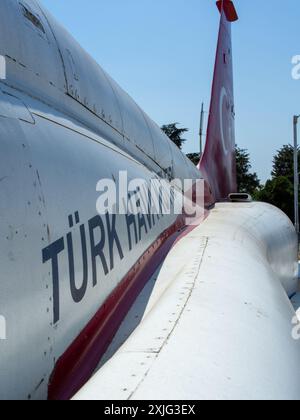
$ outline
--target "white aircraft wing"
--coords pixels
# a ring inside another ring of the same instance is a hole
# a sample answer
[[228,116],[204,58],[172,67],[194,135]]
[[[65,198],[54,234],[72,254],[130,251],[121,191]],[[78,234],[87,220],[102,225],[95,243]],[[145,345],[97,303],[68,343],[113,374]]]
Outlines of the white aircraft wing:
[[300,341],[292,337],[293,321],[295,313],[289,298],[297,288],[297,266],[293,272],[289,271],[297,251],[297,243],[292,226],[278,209],[259,203],[227,204],[218,204],[207,220],[175,245],[160,270],[144,289],[122,325],[103,361],[100,369],[74,398],[78,400],[157,400],[238,399],[300,399]]

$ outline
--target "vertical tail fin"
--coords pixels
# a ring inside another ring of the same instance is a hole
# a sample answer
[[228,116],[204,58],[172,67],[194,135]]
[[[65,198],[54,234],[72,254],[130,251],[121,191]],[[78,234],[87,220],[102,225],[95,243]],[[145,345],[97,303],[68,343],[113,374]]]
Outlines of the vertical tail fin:
[[232,54],[231,31],[231,22],[237,21],[238,17],[232,0],[219,0],[217,5],[221,15],[220,27],[215,66],[207,134],[207,139],[204,153],[200,164],[200,168],[211,188],[215,200],[221,200],[227,198],[229,193],[237,192],[236,177],[235,147],[234,106],[233,73]]

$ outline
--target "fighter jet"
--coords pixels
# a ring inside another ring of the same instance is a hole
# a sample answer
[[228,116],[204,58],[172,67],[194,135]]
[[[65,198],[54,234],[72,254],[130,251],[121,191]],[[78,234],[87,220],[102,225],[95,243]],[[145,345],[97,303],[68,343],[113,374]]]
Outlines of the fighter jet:
[[231,26],[239,17],[231,0],[217,1],[220,23],[206,145],[199,167],[195,167],[161,130],[51,15],[38,0],[0,0],[0,142],[1,146],[0,181],[0,399],[158,399],[300,399],[300,342],[293,332],[297,326],[296,314],[289,299],[297,292],[297,237],[292,223],[281,211],[267,204],[253,202],[248,194],[238,194],[236,183],[233,76]]

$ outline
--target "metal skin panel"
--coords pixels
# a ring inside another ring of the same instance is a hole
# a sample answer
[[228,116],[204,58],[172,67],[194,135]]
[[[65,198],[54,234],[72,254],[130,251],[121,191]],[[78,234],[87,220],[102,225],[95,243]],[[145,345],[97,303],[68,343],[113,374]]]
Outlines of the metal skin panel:
[[[157,126],[153,131],[151,121],[136,104],[80,46],[66,30],[59,25],[49,12],[45,11],[41,4],[35,0],[20,1],[14,0],[3,0],[1,4],[0,29],[0,53],[6,57],[8,78],[3,82],[43,101],[63,111],[110,140],[129,153],[150,169],[161,175],[161,171],[166,169],[170,172],[170,159],[165,160],[166,153],[162,153],[160,143],[171,143]],[[184,156],[195,178],[202,176]],[[15,36],[11,37],[11,27],[15,27]],[[167,145],[163,149],[169,149]],[[23,6],[26,10],[25,16]]]
[[[47,381],[54,362],[49,351],[53,341],[53,330],[50,326],[51,314],[46,311],[50,307],[51,285],[44,281],[41,271],[36,263],[41,250],[47,242],[47,229],[45,213],[41,197],[37,172],[33,166],[29,146],[23,131],[25,124],[33,130],[33,125],[20,121],[15,118],[0,117],[0,128],[1,154],[6,159],[1,159],[0,210],[1,238],[0,242],[1,284],[0,302],[1,312],[6,319],[7,326],[7,340],[0,343],[1,364],[0,399],[28,398],[31,394],[35,399],[44,398],[47,393]],[[45,290],[48,284],[49,290]]]
[[155,157],[156,162],[158,162],[160,167],[165,171],[166,175],[172,177],[173,171],[173,158],[171,146],[169,140],[157,124],[152,121],[148,116],[144,114],[144,118],[145,118],[153,139],[154,139]]
[[159,271],[144,289],[123,323],[104,359],[106,363],[81,391],[75,396],[74,400],[198,400],[215,399],[228,400],[244,399],[300,400],[300,341],[292,338],[292,320],[295,316],[295,312],[287,296],[297,291],[297,238],[292,224],[280,210],[262,203],[238,204],[217,204],[208,218],[198,227],[179,241],[170,252]]
[[[0,294],[0,311],[7,319],[9,339],[0,345],[1,378],[0,383],[0,399],[46,398],[49,378],[57,360],[74,340],[106,299],[134,264],[164,230],[174,223],[176,216],[165,216],[156,221],[152,228],[142,226],[136,242],[133,225],[130,229],[131,247],[126,216],[117,216],[115,230],[120,242],[121,252],[114,241],[113,250],[109,248],[109,227],[106,217],[102,216],[105,239],[104,254],[108,272],[105,272],[105,264],[97,263],[97,284],[93,285],[93,276],[89,227],[89,222],[96,217],[97,183],[102,178],[118,178],[118,170],[126,168],[130,178],[140,178],[149,180],[156,175],[134,160],[93,133],[83,132],[81,127],[61,119],[59,124],[49,121],[50,115],[45,119],[34,113],[35,125],[12,118],[1,118],[0,129],[1,149],[6,160],[1,165],[1,178],[0,191],[2,238],[0,242],[1,288],[4,292]],[[75,279],[78,289],[82,283],[83,273],[82,241],[80,235],[80,225],[85,227],[88,261],[87,265],[88,275],[86,290],[80,302],[75,302],[71,294],[69,267],[70,255],[67,248],[67,235],[72,234],[74,248],[73,253],[75,264]],[[59,282],[58,298],[55,298],[55,285],[51,260],[43,262],[42,251],[58,241],[63,241],[63,250],[58,254]],[[68,217],[73,214],[74,226],[70,229]],[[97,243],[100,239],[100,229],[95,232]],[[77,211],[80,219],[80,224],[75,224]],[[55,322],[55,311],[59,313]],[[37,102],[32,108],[39,107]],[[111,227],[113,221],[110,215]],[[32,352],[32,347],[38,351]]]
[[117,98],[105,73],[99,65],[93,60],[89,54],[85,52],[69,33],[56,23],[49,17],[50,24],[54,31],[61,55],[63,60],[67,84],[67,92],[70,96],[118,131],[123,135],[123,124],[119,104]]
[[[123,141],[118,141],[118,146],[126,150],[136,158],[149,167],[156,165],[156,170],[160,175],[161,169],[167,169],[170,173],[170,158],[166,159],[167,142],[171,148],[173,146],[167,136],[157,127],[153,127],[154,123],[150,119],[124,90],[89,56],[65,29],[61,27],[51,15],[43,9],[45,15],[55,35],[63,61],[66,75],[68,95],[77,101],[124,137]],[[189,173],[193,174],[193,178],[198,179],[202,178],[201,174],[187,158],[178,150],[174,149],[174,154],[181,155],[177,158],[185,160],[185,166],[189,166]],[[75,116],[82,118],[79,114]],[[73,106],[69,105],[69,109]],[[161,147],[161,143],[165,145]]]
[[33,0],[1,0],[0,27],[0,54],[6,58],[7,74],[6,82],[11,85],[13,84],[21,89],[25,89],[32,94],[38,95],[41,98],[51,97],[55,96],[56,89],[65,92],[65,79],[63,65],[56,42],[47,21],[39,8]]
[[172,147],[171,146],[173,153],[173,167],[174,173],[176,173],[178,178],[181,179],[189,179],[189,174],[188,167],[185,160],[182,156],[181,154],[177,153],[176,149],[176,146]]
[[152,160],[156,160],[154,149],[153,139],[150,132],[144,115],[142,111],[139,107],[125,91],[121,88],[107,75],[107,77],[113,90],[116,94],[121,114],[123,125],[123,133],[126,139],[132,142],[136,145],[137,148],[149,156]]
[[154,140],[155,139],[154,143],[155,153],[155,160],[159,163],[160,167],[164,169],[165,173],[172,178],[177,178],[182,180],[187,179],[203,179],[201,172],[197,170],[180,150],[171,142],[168,139],[157,124],[151,120],[148,116],[145,115],[145,118],[150,129],[151,134]]
[[67,82],[68,94],[112,127],[118,131],[152,159],[155,160],[153,142],[143,115],[140,109],[127,93],[122,90],[117,84],[76,42],[68,33],[49,17],[60,49],[64,64]]
[[10,118],[16,118],[29,123],[34,124],[35,122],[34,118],[32,114],[27,107],[22,101],[22,100],[13,94],[9,93],[9,89],[5,89],[5,87],[2,91],[0,87],[0,94],[1,98],[0,103],[0,116]]

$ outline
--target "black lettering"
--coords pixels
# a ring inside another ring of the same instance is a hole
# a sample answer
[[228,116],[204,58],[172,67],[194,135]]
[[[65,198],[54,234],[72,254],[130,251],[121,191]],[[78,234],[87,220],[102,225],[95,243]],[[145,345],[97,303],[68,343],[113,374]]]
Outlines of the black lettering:
[[80,218],[78,210],[76,213],[75,211],[75,220],[76,224],[79,224],[80,222]]
[[125,215],[126,219],[127,229],[128,236],[129,250],[131,251],[133,247],[132,245],[131,228],[133,225],[135,238],[135,243],[138,244],[138,239],[136,222],[135,215],[133,214],[127,214]]
[[121,261],[124,257],[124,256],[119,238],[116,229],[116,214],[112,215],[112,223],[110,222],[110,218],[109,213],[106,213],[106,219],[108,235],[109,244],[110,264],[110,269],[111,271],[114,267],[114,245],[116,245]]
[[[104,227],[103,222],[99,215],[92,218],[89,222],[89,231],[90,235],[91,253],[92,264],[93,280],[93,286],[95,287],[97,284],[97,257],[100,257],[105,275],[109,273],[108,267],[104,253],[105,239],[105,231]],[[101,239],[99,243],[95,244],[94,232],[96,228],[100,229]]]
[[88,269],[87,250],[85,226],[81,224],[80,229],[82,250],[83,272],[83,279],[81,287],[77,289],[75,277],[74,258],[73,246],[72,233],[69,233],[67,236],[68,254],[69,260],[70,285],[71,293],[73,299],[75,303],[81,302],[86,293],[88,282]]
[[[153,217],[151,214],[151,193],[150,189],[147,188],[147,186],[145,186],[144,189],[144,194],[141,194],[141,199],[143,203],[143,210],[144,208],[145,212],[147,207],[147,212],[145,215],[148,223],[149,229],[150,231],[152,228],[153,221]],[[148,201],[148,206],[147,204]],[[146,191],[145,189],[146,188]]]
[[69,221],[69,227],[72,228],[74,226],[73,217],[72,215],[69,215],[68,219]]
[[55,325],[59,321],[60,315],[59,291],[59,273],[58,260],[58,256],[65,248],[64,244],[64,240],[65,239],[61,238],[49,246],[42,250],[43,260],[43,264],[51,260],[52,262],[52,266],[53,288],[53,321]]
[[[155,215],[157,216],[157,220],[160,220],[161,206],[161,184],[158,180],[154,180],[153,185],[153,190],[155,197],[155,198],[152,197],[153,201],[154,199],[153,206],[155,209]],[[155,224],[154,220],[153,223]]]
[[164,216],[163,205],[163,191],[161,187],[159,190],[159,212],[162,217]]
[[150,213],[152,216],[152,226],[154,227],[156,224],[156,220],[155,216],[156,212],[155,203],[154,201],[153,203],[152,190],[150,192],[150,189],[148,193],[149,197],[150,209]]
[[144,215],[139,213],[138,216],[139,235],[139,241],[141,241],[142,237],[142,228],[144,228],[147,235],[148,232],[146,222],[145,216]]

